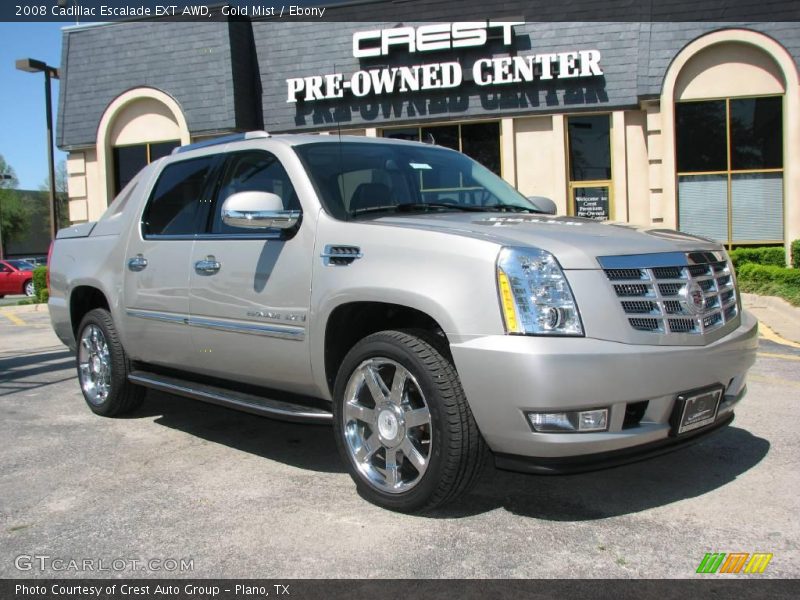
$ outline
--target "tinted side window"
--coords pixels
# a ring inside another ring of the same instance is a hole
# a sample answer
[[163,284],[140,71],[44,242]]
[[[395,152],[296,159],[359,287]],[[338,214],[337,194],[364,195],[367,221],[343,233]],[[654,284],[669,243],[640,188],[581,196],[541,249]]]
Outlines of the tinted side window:
[[233,154],[229,159],[217,196],[214,212],[212,227],[212,233],[253,233],[252,230],[233,227],[223,224],[221,217],[222,205],[229,196],[235,193],[249,191],[260,191],[274,193],[282,199],[284,210],[300,210],[300,205],[293,186],[285,169],[275,156],[265,151],[251,151]]
[[196,159],[183,161],[167,166],[160,176],[143,215],[143,235],[191,235],[198,232],[198,215],[208,174],[215,157],[203,157]]

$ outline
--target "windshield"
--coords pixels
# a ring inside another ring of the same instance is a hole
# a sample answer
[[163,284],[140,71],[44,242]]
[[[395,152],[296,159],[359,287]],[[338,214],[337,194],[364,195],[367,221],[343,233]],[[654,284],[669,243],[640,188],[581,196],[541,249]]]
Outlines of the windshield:
[[312,143],[295,147],[321,197],[326,209],[335,217],[343,220],[384,213],[404,212],[455,211],[492,211],[501,210],[539,212],[530,202],[510,185],[487,169],[463,154],[443,148],[408,144],[384,144],[335,141]]
[[8,263],[17,269],[23,271],[31,271],[35,268],[32,264],[22,260],[9,260]]

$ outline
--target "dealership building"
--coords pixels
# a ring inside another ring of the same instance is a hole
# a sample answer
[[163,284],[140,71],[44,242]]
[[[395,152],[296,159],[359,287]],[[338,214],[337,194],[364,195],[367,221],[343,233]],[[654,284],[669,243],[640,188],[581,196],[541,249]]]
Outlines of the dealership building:
[[[57,145],[68,153],[70,219],[75,222],[98,219],[115,195],[144,165],[171,152],[176,146],[234,132],[261,129],[271,133],[304,132],[392,137],[425,141],[462,150],[513,184],[524,194],[552,197],[561,213],[700,234],[730,244],[781,244],[800,238],[800,22],[783,20],[786,3],[760,2],[757,22],[686,21],[703,2],[688,3],[682,19],[598,21],[541,21],[526,2],[498,14],[486,14],[486,4],[469,1],[459,5],[459,16],[442,20],[425,6],[442,3],[412,0],[408,2],[359,2],[328,7],[322,19],[296,20],[228,13],[202,22],[129,21],[64,29]],[[405,18],[390,13],[403,8]]]

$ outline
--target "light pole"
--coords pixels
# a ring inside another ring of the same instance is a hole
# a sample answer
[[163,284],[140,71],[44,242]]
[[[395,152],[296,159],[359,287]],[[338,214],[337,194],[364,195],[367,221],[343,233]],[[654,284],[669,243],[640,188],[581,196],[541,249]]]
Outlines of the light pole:
[[[4,259],[4,248],[2,234],[2,195],[0,195],[0,259]],[[0,173],[0,180],[9,180],[13,179],[12,175],[5,173]]]
[[29,58],[16,60],[16,69],[30,73],[43,72],[45,77],[45,92],[47,135],[48,165],[49,175],[49,204],[51,241],[55,240],[58,227],[57,222],[57,215],[55,181],[55,171],[53,149],[53,136],[51,90],[51,78],[59,79],[59,72],[57,68],[47,65],[45,62]]

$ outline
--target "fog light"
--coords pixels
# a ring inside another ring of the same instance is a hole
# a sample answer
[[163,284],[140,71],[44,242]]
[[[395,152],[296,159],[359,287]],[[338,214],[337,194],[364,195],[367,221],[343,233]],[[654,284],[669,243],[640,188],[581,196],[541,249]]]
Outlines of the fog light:
[[608,421],[607,417],[608,413],[608,409],[600,409],[602,410],[583,411],[578,413],[578,431],[605,431],[608,427]]
[[549,413],[528,413],[528,418],[535,431],[552,433],[569,432],[581,432],[604,431],[608,429],[608,409],[596,409],[598,410]]

